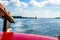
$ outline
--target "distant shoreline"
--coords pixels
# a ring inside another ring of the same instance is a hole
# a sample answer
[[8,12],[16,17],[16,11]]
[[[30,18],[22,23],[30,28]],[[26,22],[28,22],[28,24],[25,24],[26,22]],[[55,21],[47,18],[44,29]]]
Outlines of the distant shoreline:
[[56,17],[55,19],[60,19],[60,17]]
[[28,19],[37,19],[37,17],[28,17],[16,16],[12,16],[13,18],[17,18]]

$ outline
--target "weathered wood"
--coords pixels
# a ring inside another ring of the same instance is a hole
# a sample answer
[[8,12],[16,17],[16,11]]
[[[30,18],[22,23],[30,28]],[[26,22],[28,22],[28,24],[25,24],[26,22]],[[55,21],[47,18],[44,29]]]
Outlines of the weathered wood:
[[4,22],[3,27],[3,32],[7,32],[8,27],[9,29],[8,22],[9,21],[10,23],[14,23],[14,20],[10,13],[11,12],[9,12],[4,8],[5,7],[0,4],[0,17],[3,18]]
[[14,23],[14,20],[10,13],[1,5],[1,2],[0,5],[0,17],[6,18],[9,22]]

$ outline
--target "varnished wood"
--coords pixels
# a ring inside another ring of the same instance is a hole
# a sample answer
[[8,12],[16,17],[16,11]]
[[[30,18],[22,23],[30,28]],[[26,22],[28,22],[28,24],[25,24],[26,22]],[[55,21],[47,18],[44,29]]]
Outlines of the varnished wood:
[[9,29],[8,20],[10,23],[14,23],[14,20],[10,13],[11,12],[9,12],[5,9],[3,5],[2,6],[0,2],[0,17],[3,18],[4,22],[3,27],[3,32],[7,32],[8,27]]
[[0,2],[0,14],[3,14],[3,18],[6,18],[9,22],[14,23],[14,20],[10,13],[11,12],[9,12],[5,9],[3,5],[2,6]]

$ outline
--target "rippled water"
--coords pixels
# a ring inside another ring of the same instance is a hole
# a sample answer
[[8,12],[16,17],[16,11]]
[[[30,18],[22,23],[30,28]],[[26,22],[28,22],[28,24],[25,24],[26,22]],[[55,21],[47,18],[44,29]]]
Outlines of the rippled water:
[[[13,24],[11,24],[12,31],[15,32],[20,32],[24,33],[37,34],[41,35],[54,36],[59,36],[60,34],[60,19],[49,19],[45,18],[41,18],[39,19],[15,19],[15,23]],[[0,21],[0,32],[2,28],[2,26],[1,28],[2,24],[2,21]]]

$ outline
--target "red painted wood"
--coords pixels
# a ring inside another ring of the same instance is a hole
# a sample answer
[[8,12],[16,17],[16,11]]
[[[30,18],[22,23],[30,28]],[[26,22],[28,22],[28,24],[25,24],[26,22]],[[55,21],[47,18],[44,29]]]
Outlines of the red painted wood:
[[60,40],[60,36],[58,36],[58,40]]
[[8,32],[9,33],[4,32],[2,33],[0,33],[0,39],[5,40],[58,40],[58,38],[46,36],[39,35],[29,34],[20,33],[16,33]]

